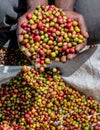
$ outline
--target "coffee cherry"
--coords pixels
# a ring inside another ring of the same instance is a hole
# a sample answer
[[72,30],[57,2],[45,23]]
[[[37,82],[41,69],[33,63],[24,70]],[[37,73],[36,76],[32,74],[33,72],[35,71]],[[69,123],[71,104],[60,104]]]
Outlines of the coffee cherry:
[[40,36],[35,36],[34,39],[35,42],[39,42],[40,40]]
[[32,17],[32,15],[31,14],[27,14],[26,17],[29,21]]
[[72,19],[71,18],[67,18],[67,22],[70,23],[72,22]]
[[50,64],[50,62],[51,62],[49,58],[45,58],[45,62],[46,64]]
[[44,29],[42,28],[43,26],[42,22],[38,22],[37,27],[40,29]]
[[75,53],[75,49],[74,48],[70,48],[69,51],[69,53]]
[[27,22],[23,22],[21,25],[22,28],[25,28],[27,26]]
[[94,128],[94,130],[99,130],[99,126],[97,125],[95,125]]
[[73,22],[72,20],[72,25],[74,26],[78,26],[78,22],[74,20]]
[[69,29],[71,28],[72,24],[71,23],[67,23],[66,27]]

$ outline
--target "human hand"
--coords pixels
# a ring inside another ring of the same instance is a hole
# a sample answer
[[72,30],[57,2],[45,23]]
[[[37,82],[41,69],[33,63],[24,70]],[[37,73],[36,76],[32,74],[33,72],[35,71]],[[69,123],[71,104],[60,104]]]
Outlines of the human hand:
[[[72,18],[70,19],[78,21],[81,32],[81,33],[86,39],[87,41],[87,39],[89,36],[86,25],[83,15],[80,14],[76,12],[72,11],[64,11],[67,17]],[[85,42],[76,46],[76,51],[78,52],[83,49],[86,44],[86,41]]]
[[[80,29],[81,29],[81,33],[85,38],[86,39],[84,43],[80,44],[79,43],[76,47],[76,50],[78,53],[81,52],[81,51],[85,46],[87,42],[87,38],[89,37],[87,30],[87,29],[84,18],[82,15],[76,12],[72,11],[65,11],[65,13],[67,17],[73,19],[71,20],[75,20],[78,21]],[[76,59],[79,60],[77,58],[73,58],[76,57],[77,54],[68,54],[67,56],[67,60],[68,59],[72,61],[67,61],[65,58],[65,61],[64,59],[65,63],[59,62],[52,62],[52,64],[48,66],[51,68],[56,67],[60,69],[62,74],[66,74],[65,75],[69,73],[67,72],[74,69],[72,69],[69,67],[75,68],[71,66],[75,65],[73,63],[73,61],[76,61]],[[82,58],[83,57],[80,58],[81,60]],[[71,65],[72,62],[73,65]],[[79,58],[79,54],[78,57]],[[71,60],[72,58],[73,60]]]
[[[28,17],[32,17],[31,16],[33,13],[33,9],[29,9],[25,14],[18,19],[17,32],[16,30],[17,35],[17,39],[20,50],[21,48],[21,44],[19,44],[22,40],[23,42],[24,37],[23,39],[23,34],[26,34],[27,32],[22,26],[23,23],[23,27],[24,25],[25,27],[28,22]],[[23,52],[26,57],[30,60],[29,58],[31,55],[32,54],[28,51],[27,47],[26,50]]]
[[[22,32],[26,31],[23,28],[21,28],[21,25],[23,21],[25,23],[26,20],[26,24],[28,21],[26,17],[27,14],[29,13],[29,14],[32,14],[33,13],[33,10],[29,10],[27,13],[22,16],[22,17],[20,17],[20,19],[18,20],[18,29],[17,28],[18,42],[23,41],[23,35],[22,35]],[[75,14],[74,12],[71,11],[65,11],[66,14],[67,16],[71,14],[71,17],[69,16],[71,18],[73,19],[73,17],[75,17],[74,19],[77,20],[79,18],[79,14],[77,14],[77,13]],[[82,48],[84,48],[85,44],[86,44],[86,40],[85,43],[77,45],[76,48],[75,48],[76,52],[79,52]],[[28,58],[31,57],[31,53],[29,52],[28,49],[26,48],[26,51],[24,51],[24,53]],[[72,53],[67,55],[67,59],[71,59],[77,55]],[[84,37],[86,38],[88,36],[85,35]],[[75,15],[77,16],[75,17]],[[71,12],[71,13],[70,12]],[[77,15],[76,14],[77,14]],[[85,22],[84,23],[85,23]],[[20,45],[21,46],[21,45]]]
[[64,11],[67,17],[71,18],[73,20],[77,20],[79,22],[79,26],[81,30],[82,35],[87,39],[89,36],[89,34],[88,34],[86,25],[85,20],[83,16],[83,15],[80,14],[74,11]]
[[17,28],[17,32],[16,30],[17,34],[17,38],[18,42],[21,42],[23,39],[23,34],[21,34],[25,31],[22,26],[22,23],[28,23],[28,18],[25,18],[29,15],[27,14],[32,15],[33,11],[33,9],[29,9],[27,12],[18,19]]

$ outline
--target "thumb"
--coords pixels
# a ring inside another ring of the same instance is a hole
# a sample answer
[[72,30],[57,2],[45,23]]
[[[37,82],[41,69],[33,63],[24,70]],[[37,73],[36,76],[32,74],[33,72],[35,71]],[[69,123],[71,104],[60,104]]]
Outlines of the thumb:
[[23,37],[21,33],[22,33],[23,29],[21,26],[23,22],[24,26],[26,26],[24,25],[28,23],[28,21],[26,17],[29,13],[30,14],[32,15],[34,11],[32,10],[34,9],[29,9],[25,14],[18,19],[17,31],[16,34],[17,32],[18,42],[19,42],[23,40]]
[[21,16],[18,20],[17,28],[17,32],[16,30],[18,42],[22,41],[23,39],[23,35],[21,34],[23,30],[23,27],[22,29],[21,24],[26,22],[27,23],[26,19],[22,16],[22,18]]
[[89,37],[89,36],[86,25],[85,21],[83,16],[80,16],[79,19],[79,24],[81,31],[81,32],[86,39]]

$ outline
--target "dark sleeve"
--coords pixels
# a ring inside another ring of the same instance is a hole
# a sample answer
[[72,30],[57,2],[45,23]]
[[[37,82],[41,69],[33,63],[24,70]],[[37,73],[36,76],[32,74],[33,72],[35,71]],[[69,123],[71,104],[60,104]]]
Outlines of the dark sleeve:
[[56,0],[48,0],[49,5],[54,5],[55,1]]
[[15,29],[17,24],[17,20],[19,16],[20,17],[26,10],[26,1],[24,0],[2,0],[4,1],[0,0],[0,30],[9,31],[11,31]]
[[78,0],[76,1],[75,10],[83,15],[85,19],[88,29],[89,34],[89,38],[88,40],[89,44],[94,43],[99,43],[100,39],[100,0]]

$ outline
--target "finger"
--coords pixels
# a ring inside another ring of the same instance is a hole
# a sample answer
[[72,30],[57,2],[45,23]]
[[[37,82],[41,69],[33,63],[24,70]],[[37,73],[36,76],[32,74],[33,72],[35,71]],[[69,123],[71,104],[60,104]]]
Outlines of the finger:
[[82,15],[80,15],[78,21],[79,19],[79,24],[81,31],[81,32],[86,39],[89,37],[89,36],[86,25],[84,18]]
[[21,28],[22,23],[28,23],[27,17],[26,19],[27,14],[32,14],[33,12],[33,10],[31,9],[29,10],[27,11],[29,12],[27,12],[22,16],[18,19],[17,31],[16,31],[18,39],[18,42],[20,42],[24,39],[23,38],[21,34],[23,30],[22,26]]
[[19,34],[17,37],[17,40],[20,44],[23,40],[23,35]]
[[86,43],[87,42],[80,44],[78,44],[75,49],[78,53],[80,51],[85,47]]
[[17,28],[17,32],[16,30],[17,36],[17,41],[19,42],[23,41],[23,35],[20,33],[24,30],[20,27],[22,26],[18,23]]
[[85,22],[84,17],[81,15],[75,12],[71,11],[70,12],[68,11],[66,12],[65,12],[67,17],[73,18],[71,19],[73,20],[77,20],[79,23],[79,27],[80,25],[81,32],[86,39],[89,37],[89,36]]
[[20,36],[23,30],[23,28],[21,26],[22,23],[25,22],[27,23],[27,19],[23,17],[19,18],[17,26],[17,31],[16,32],[18,37],[19,34]]
[[69,60],[73,59],[76,55],[77,54],[68,54],[67,57],[68,61]]
[[24,52],[24,53],[27,57],[31,57],[31,54],[28,50],[27,48]]

